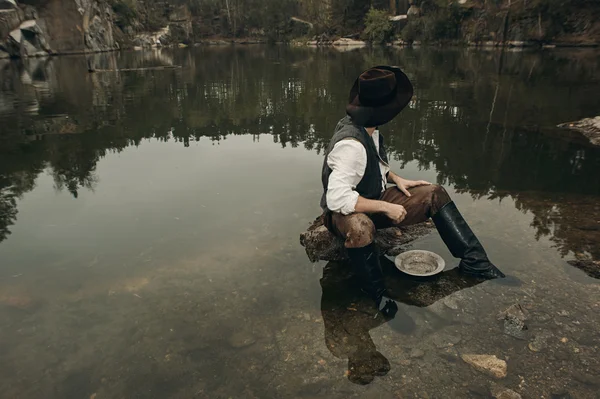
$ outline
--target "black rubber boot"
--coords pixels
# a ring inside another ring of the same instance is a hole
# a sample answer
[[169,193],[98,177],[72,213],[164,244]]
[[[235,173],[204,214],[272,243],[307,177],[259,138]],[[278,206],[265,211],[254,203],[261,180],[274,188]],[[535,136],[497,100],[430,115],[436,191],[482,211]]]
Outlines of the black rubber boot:
[[347,252],[353,266],[357,273],[363,281],[363,287],[365,291],[373,300],[380,313],[387,318],[393,318],[398,309],[396,303],[387,297],[382,270],[380,265],[379,256],[375,245],[373,243],[365,247],[359,248],[348,248]]
[[460,270],[465,274],[486,279],[494,279],[507,277],[502,272],[491,263],[483,247],[458,210],[454,202],[449,202],[440,209],[432,218],[444,242],[454,257],[462,259],[459,265]]

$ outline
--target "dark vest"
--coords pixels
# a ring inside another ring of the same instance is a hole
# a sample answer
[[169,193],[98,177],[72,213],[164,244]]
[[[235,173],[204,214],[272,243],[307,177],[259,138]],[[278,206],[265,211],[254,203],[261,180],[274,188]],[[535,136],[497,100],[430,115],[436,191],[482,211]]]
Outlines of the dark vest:
[[321,199],[321,208],[325,211],[327,210],[326,197],[329,178],[332,170],[327,163],[327,158],[337,142],[346,139],[354,139],[358,141],[365,147],[367,155],[367,163],[364,175],[362,179],[357,186],[356,189],[360,196],[370,199],[376,199],[380,198],[382,191],[382,178],[379,165],[380,159],[387,163],[388,161],[383,142],[383,137],[379,134],[379,153],[378,153],[372,138],[363,127],[353,124],[349,116],[347,116],[339,121],[335,129],[334,134],[330,142],[326,152],[322,170],[322,181],[324,192]]

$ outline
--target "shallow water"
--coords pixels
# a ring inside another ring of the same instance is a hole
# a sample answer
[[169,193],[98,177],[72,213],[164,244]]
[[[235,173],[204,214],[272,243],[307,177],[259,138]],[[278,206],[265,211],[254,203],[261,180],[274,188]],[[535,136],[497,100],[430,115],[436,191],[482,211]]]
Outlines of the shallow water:
[[[171,50],[30,60],[23,64],[0,60],[0,324],[1,397],[14,398],[268,398],[406,398],[489,397],[493,383],[509,388],[528,398],[596,398],[600,387],[600,282],[567,263],[570,259],[600,261],[600,150],[579,135],[554,128],[556,124],[599,114],[600,54],[592,51],[513,53],[397,49],[348,51],[257,47]],[[309,263],[297,237],[319,213],[321,153],[343,111],[349,85],[362,69],[384,63],[401,65],[415,84],[415,99],[399,118],[383,129],[394,168],[407,178],[429,179],[446,187],[500,269],[522,281],[519,287],[464,282],[451,268],[456,264],[436,232],[417,241],[412,247],[437,252],[445,258],[448,270],[437,281],[406,281],[386,260],[387,282],[401,308],[389,324],[375,318],[345,264]],[[459,360],[462,354],[492,354],[508,362],[507,378],[497,381]],[[512,337],[496,315],[516,302],[528,311],[527,329]],[[348,378],[348,358],[355,369],[369,363],[377,350],[392,366],[387,376]],[[88,61],[101,70],[171,65],[182,68],[156,71],[87,73]]]

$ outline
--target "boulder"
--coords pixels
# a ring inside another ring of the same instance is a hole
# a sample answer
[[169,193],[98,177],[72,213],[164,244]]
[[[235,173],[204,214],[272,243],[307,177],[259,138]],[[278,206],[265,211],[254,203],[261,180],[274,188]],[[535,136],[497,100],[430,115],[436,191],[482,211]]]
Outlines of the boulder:
[[345,46],[362,47],[366,46],[366,42],[358,40],[356,40],[348,38],[341,38],[331,43],[335,46]]
[[590,140],[591,144],[600,146],[600,116],[595,117],[583,119],[579,121],[560,124],[558,127],[562,128],[566,128],[577,131],[581,133]]
[[[300,238],[300,243],[305,249],[307,255],[313,263],[320,260],[329,261],[341,261],[348,258],[343,242],[340,238],[336,237],[326,229],[323,223],[323,216],[319,216],[311,225],[306,232],[301,233]],[[418,225],[400,228],[390,228],[378,230],[376,236],[375,240],[382,255],[395,256],[402,252],[407,246],[411,242],[430,233],[434,225],[430,222],[426,222]]]
[[415,5],[411,5],[407,11],[407,14],[406,14],[408,18],[421,16],[421,9]]
[[10,32],[7,42],[7,49],[10,55],[14,57],[24,57],[47,56],[51,50],[41,29],[35,20],[29,20],[24,22],[16,29]]
[[0,9],[0,40],[4,39],[8,36],[10,32],[17,28],[20,24],[22,20],[22,14],[19,9]]

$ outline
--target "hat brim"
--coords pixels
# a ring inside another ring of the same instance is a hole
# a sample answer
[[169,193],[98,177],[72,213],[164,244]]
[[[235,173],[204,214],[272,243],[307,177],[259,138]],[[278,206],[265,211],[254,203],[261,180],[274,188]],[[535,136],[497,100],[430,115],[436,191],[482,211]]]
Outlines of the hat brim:
[[397,87],[395,96],[388,102],[377,107],[365,106],[360,103],[359,94],[359,79],[357,78],[350,92],[348,105],[346,107],[346,112],[352,119],[354,123],[364,127],[374,127],[384,125],[396,117],[409,103],[413,95],[413,87],[410,81],[400,68],[388,66],[377,66],[376,69],[381,69],[393,72],[395,75]]

